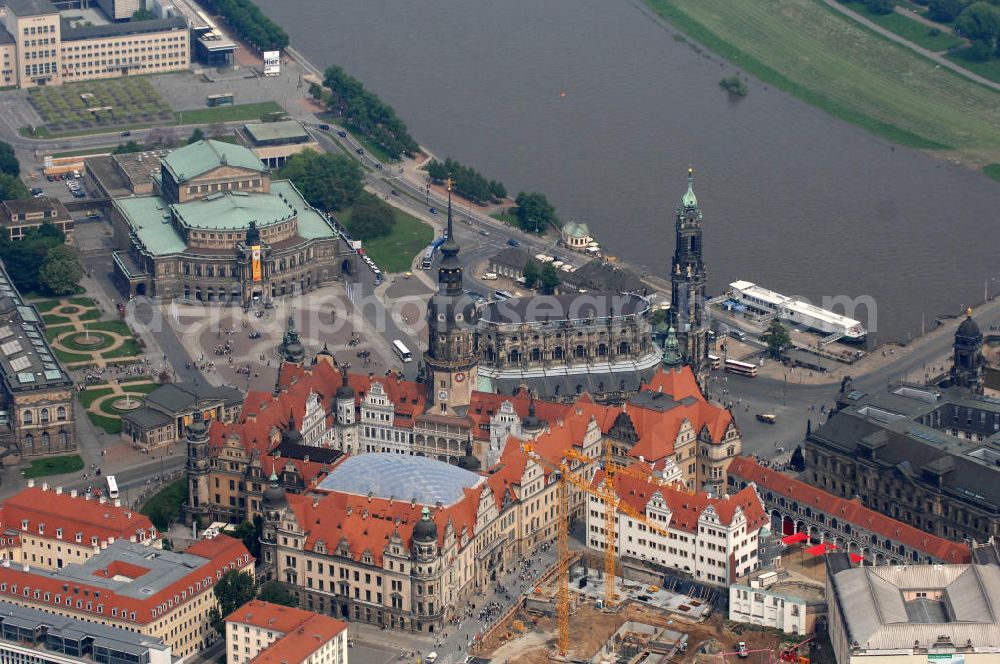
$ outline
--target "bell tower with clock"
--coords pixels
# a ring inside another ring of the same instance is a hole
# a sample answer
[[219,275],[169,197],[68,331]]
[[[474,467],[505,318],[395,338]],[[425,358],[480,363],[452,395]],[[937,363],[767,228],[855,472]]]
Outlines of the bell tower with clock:
[[457,414],[455,409],[469,405],[477,377],[478,353],[475,331],[478,313],[473,298],[464,293],[462,281],[462,268],[457,257],[460,249],[454,235],[451,196],[451,181],[449,177],[448,193],[447,237],[441,248],[442,258],[438,271],[438,289],[428,304],[428,346],[424,356],[427,373],[429,400],[433,405],[429,412],[451,415]]

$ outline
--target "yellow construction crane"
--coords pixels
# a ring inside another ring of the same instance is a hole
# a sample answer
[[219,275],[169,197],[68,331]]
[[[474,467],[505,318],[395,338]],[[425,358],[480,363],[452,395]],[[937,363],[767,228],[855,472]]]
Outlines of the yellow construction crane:
[[[576,473],[570,471],[568,461],[576,461],[586,464],[596,463],[596,459],[571,449],[563,452],[563,460],[558,464],[550,463],[535,452],[532,444],[526,442],[524,449],[529,458],[553,472],[558,482],[558,546],[557,573],[558,579],[556,612],[558,625],[558,650],[561,655],[567,655],[569,646],[569,546],[568,527],[570,515],[569,504],[569,485],[573,486],[603,501],[605,508],[605,547],[604,556],[605,594],[604,607],[611,610],[618,602],[613,587],[617,570],[615,550],[616,544],[616,516],[619,511],[644,524],[651,530],[668,537],[668,531],[651,521],[643,514],[620,499],[614,490],[613,477],[615,472],[630,471],[627,467],[610,462],[610,448],[605,448],[606,481],[596,487]],[[645,475],[636,475],[643,479],[650,479]]]

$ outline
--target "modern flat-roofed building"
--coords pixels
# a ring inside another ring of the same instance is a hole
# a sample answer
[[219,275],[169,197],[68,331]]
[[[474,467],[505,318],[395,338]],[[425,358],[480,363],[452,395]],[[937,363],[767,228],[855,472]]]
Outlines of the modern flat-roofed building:
[[237,133],[238,140],[253,151],[260,160],[271,169],[281,168],[289,157],[307,149],[320,151],[320,146],[300,122],[292,120],[276,122],[247,123]]
[[0,600],[0,660],[6,664],[106,664],[110,662],[133,662],[137,664],[172,664],[171,649],[160,639],[118,628],[114,628],[91,622],[75,619]]
[[0,508],[0,537],[11,540],[4,548],[0,557],[14,563],[49,569],[59,569],[69,565],[83,563],[117,540],[131,542],[153,549],[163,548],[160,534],[147,517],[121,505],[119,500],[108,502],[104,497],[91,499],[90,494],[79,495],[76,489],[66,492],[60,487],[36,486],[34,480],[28,480],[28,487],[5,500]]
[[102,195],[109,198],[149,195],[153,193],[153,179],[160,171],[160,158],[168,154],[169,150],[159,150],[101,156],[85,159],[85,172]]
[[928,565],[864,567],[851,568],[847,554],[828,554],[827,599],[829,606],[829,635],[838,664],[909,664],[913,662],[945,662],[969,664],[992,664],[1000,660],[1000,616],[995,605],[1000,593],[1000,567],[993,565]]
[[176,657],[185,658],[216,642],[217,634],[210,624],[209,612],[218,605],[213,588],[226,572],[233,570],[253,574],[254,562],[242,542],[224,535],[213,538],[198,541],[182,553],[155,549],[127,541],[115,541],[85,562],[51,570],[4,562],[0,566],[0,600],[62,616],[122,629],[162,640]]
[[[0,75],[5,85],[16,85],[22,88],[60,84],[67,81],[77,81],[187,69],[190,65],[190,31],[181,17],[73,27],[64,25],[58,9],[50,0],[7,0],[0,32]],[[100,0],[100,5],[115,4],[107,14],[113,18],[123,18],[115,14],[119,7],[130,16],[138,6],[137,0]]]
[[290,607],[256,600],[252,600],[225,618],[226,626],[226,664],[274,664],[298,662],[313,664],[348,664],[347,624],[328,616]]
[[827,613],[824,584],[786,569],[756,570],[729,586],[729,620],[777,629],[789,634],[805,635],[814,633],[818,620],[824,620]]
[[76,448],[74,428],[73,401],[76,393],[73,381],[51,352],[41,317],[33,306],[25,303],[13,285],[5,266],[0,263],[0,320],[5,321],[0,327],[0,430],[0,444],[24,456],[70,452]]
[[46,197],[33,198],[3,201],[0,210],[0,224],[7,229],[9,239],[13,241],[23,240],[28,230],[39,227],[46,223],[50,223],[64,233],[67,245],[72,243],[74,224],[72,217],[66,208],[58,199]]

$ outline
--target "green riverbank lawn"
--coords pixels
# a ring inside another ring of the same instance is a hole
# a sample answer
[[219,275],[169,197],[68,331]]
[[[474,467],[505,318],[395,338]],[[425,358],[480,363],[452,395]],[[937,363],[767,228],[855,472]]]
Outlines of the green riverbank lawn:
[[646,0],[649,5],[674,25],[737,66],[837,116],[897,142],[923,148],[953,148],[966,157],[987,162],[1000,162],[1000,93],[971,82],[900,45],[895,44],[825,5],[821,0]]

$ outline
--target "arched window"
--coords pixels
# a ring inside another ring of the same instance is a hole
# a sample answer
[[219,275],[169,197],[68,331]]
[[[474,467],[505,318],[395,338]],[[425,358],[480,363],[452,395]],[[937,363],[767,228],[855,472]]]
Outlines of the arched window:
[[47,431],[43,431],[41,435],[41,440],[43,449],[48,449],[50,444],[50,436]]
[[33,451],[34,445],[33,435],[29,433],[25,437],[25,447],[28,449]]
[[29,410],[25,410],[23,414],[23,424],[33,424],[33,413]]
[[63,406],[57,406],[57,421],[64,421],[66,418],[66,408]]
[[42,408],[40,411],[40,423],[48,423],[50,418],[49,416],[49,412],[48,408]]
[[68,441],[68,436],[66,430],[60,430],[58,436],[59,434],[59,442],[61,446],[65,447]]
[[577,356],[575,357],[582,358],[587,354],[582,345],[581,346],[577,346],[575,351],[572,353]]
[[563,360],[563,348],[560,346],[558,346],[553,349],[553,358],[556,360]]
[[598,345],[597,352],[597,356],[602,357],[607,356],[608,352],[608,348],[606,344],[602,343]]
[[623,341],[619,345],[618,351],[619,355],[627,355],[629,352],[629,344]]
[[531,354],[531,360],[535,362],[541,361],[542,354],[541,349],[536,347],[532,349]]

